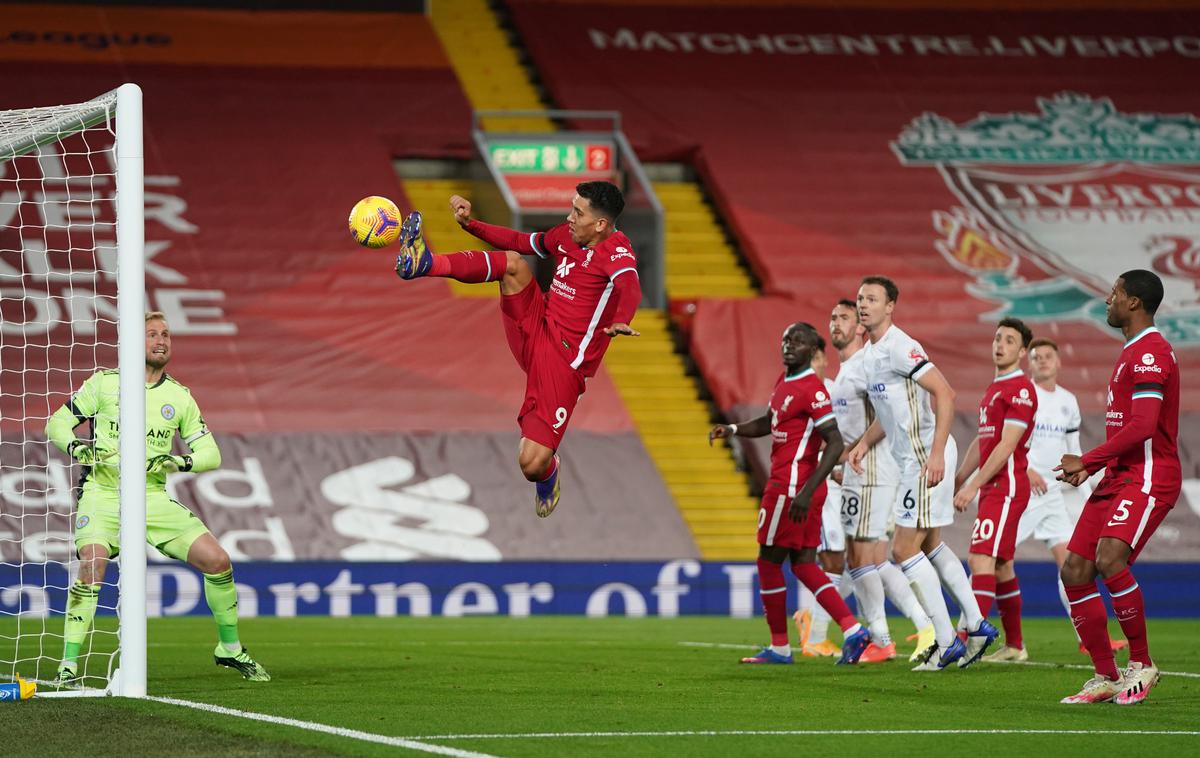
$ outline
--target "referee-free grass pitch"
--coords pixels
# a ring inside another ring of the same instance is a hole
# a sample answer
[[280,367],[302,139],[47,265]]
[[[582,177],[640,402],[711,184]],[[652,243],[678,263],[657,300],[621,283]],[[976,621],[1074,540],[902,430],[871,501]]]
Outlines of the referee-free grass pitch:
[[[987,664],[933,674],[913,674],[906,662],[837,668],[830,659],[798,659],[794,666],[743,666],[736,660],[767,637],[763,621],[707,617],[657,619],[552,617],[512,618],[261,618],[242,621],[243,641],[274,676],[272,683],[251,683],[210,661],[215,632],[210,618],[150,619],[149,693],[396,737],[413,737],[429,745],[499,756],[781,755],[811,750],[828,755],[912,755],[975,751],[1069,756],[1119,753],[1200,755],[1200,736],[1111,734],[1115,731],[1200,731],[1200,679],[1167,675],[1144,706],[1060,706],[1058,699],[1077,690],[1091,673],[1084,669]],[[401,748],[159,703],[115,698],[79,698],[0,704],[6,743],[20,755],[349,755],[418,754]],[[1152,652],[1162,670],[1200,673],[1196,620],[1149,621]],[[1086,666],[1066,619],[1029,619],[1026,640],[1036,662]],[[663,734],[669,732],[789,731],[844,730],[847,734]],[[1073,733],[978,734],[964,730],[1050,730]],[[944,730],[939,734],[870,735],[885,730]],[[692,646],[679,643],[746,645],[744,649]],[[907,621],[894,618],[893,628],[908,631]],[[478,734],[523,736],[470,738]],[[598,732],[608,736],[566,736]]]

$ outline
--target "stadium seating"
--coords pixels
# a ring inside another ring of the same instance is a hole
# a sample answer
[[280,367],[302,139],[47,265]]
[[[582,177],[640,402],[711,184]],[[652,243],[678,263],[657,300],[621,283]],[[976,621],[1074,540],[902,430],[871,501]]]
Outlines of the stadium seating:
[[[400,283],[393,272],[395,250],[367,251],[351,242],[344,220],[354,201],[369,193],[393,197],[406,212],[419,202],[430,218],[433,245],[447,244],[446,184],[413,183],[408,197],[392,169],[392,157],[466,157],[469,140],[469,105],[424,15],[286,14],[293,44],[319,37],[343,44],[341,60],[330,46],[309,66],[286,49],[266,45],[261,62],[220,46],[204,47],[205,60],[171,63],[169,50],[123,50],[124,64],[81,65],[52,62],[75,51],[43,50],[51,62],[10,60],[31,51],[5,47],[6,82],[0,109],[87,100],[128,78],[141,84],[146,105],[147,241],[157,248],[148,270],[148,306],[168,310],[176,340],[170,371],[191,387],[224,450],[223,471],[185,486],[186,496],[218,534],[241,533],[246,557],[362,560],[398,558],[648,559],[697,555],[695,543],[640,443],[629,414],[605,371],[594,378],[574,417],[564,463],[564,518],[542,523],[533,516],[532,490],[516,469],[516,423],[525,385],[503,335],[494,285],[483,287],[489,298],[455,298],[445,280]],[[268,13],[179,9],[127,17],[189,38],[183,27],[205,30],[214,17],[235,28],[280,20]],[[55,372],[56,405],[87,374]],[[248,482],[261,507],[230,507],[222,494],[232,485],[239,503]],[[126,23],[124,12],[92,8],[96,25]],[[21,413],[5,414],[5,442],[22,422]],[[360,49],[354,40],[391,39],[387,48]],[[40,435],[44,419],[31,415],[26,432]],[[615,543],[607,537],[616,530],[629,536]],[[5,351],[19,347],[6,336]]]
[[[1168,173],[1176,197],[1197,181],[1188,157],[1173,165],[1160,155],[1144,169],[1128,169],[1121,134],[1179,127],[1179,149],[1196,136],[1194,116],[1200,103],[1191,90],[1165,85],[1182,77],[1190,59],[1170,11],[1017,12],[982,8],[948,15],[934,9],[832,9],[776,2],[753,7],[697,2],[683,15],[667,5],[630,0],[590,6],[592,22],[574,24],[579,5],[513,0],[512,16],[546,87],[560,106],[622,110],[630,138],[644,160],[691,160],[762,283],[764,297],[756,300],[699,300],[690,349],[720,407],[732,416],[761,409],[779,370],[778,335],[785,324],[804,319],[824,329],[833,303],[854,295],[863,274],[888,273],[902,288],[896,321],[923,342],[958,392],[960,448],[970,440],[975,403],[991,377],[990,346],[994,322],[1005,312],[1026,317],[1037,335],[1052,337],[1063,346],[1063,384],[1077,393],[1085,414],[1084,444],[1102,438],[1105,386],[1121,341],[1103,322],[1103,299],[1115,275],[1126,268],[1155,268],[1167,274],[1169,300],[1159,320],[1172,335],[1185,377],[1200,367],[1194,287],[1181,258],[1197,240],[1194,222],[1163,221],[1176,207],[1150,189]],[[1116,220],[1115,207],[1159,209],[1146,220]],[[1196,445],[1186,436],[1181,446],[1187,477],[1197,472]],[[578,60],[590,60],[588,87],[579,87],[574,74]],[[1051,154],[1037,143],[1049,135],[1070,149]],[[1184,393],[1184,411],[1194,419],[1200,395]],[[1183,513],[1189,542],[1200,536],[1194,516]]]

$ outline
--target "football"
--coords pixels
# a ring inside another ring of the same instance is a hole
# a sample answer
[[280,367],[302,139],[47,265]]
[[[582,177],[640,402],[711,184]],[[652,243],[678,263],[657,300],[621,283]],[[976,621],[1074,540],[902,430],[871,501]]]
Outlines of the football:
[[384,247],[396,241],[399,235],[402,219],[400,211],[394,202],[381,196],[368,196],[357,202],[351,210],[348,221],[349,231],[354,240],[367,248],[376,249]]

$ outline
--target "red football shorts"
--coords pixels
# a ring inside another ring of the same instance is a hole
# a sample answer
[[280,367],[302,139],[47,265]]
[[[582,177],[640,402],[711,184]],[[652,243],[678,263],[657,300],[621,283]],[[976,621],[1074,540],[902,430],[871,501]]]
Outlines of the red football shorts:
[[523,437],[555,450],[559,447],[574,408],[586,388],[582,374],[570,366],[562,350],[556,346],[545,317],[545,297],[534,280],[518,294],[501,296],[501,308],[506,335],[512,353],[527,376],[525,397],[517,418]]
[[792,521],[788,514],[793,498],[787,496],[787,487],[769,483],[761,501],[757,532],[758,544],[766,546],[779,546],[791,549],[818,548],[821,542],[822,511],[827,492],[827,486],[823,481],[813,497],[805,518],[800,522]]
[[1019,520],[1028,505],[1030,495],[1028,487],[1020,488],[1012,499],[1008,497],[1007,483],[1003,486],[985,486],[979,493],[978,513],[974,522],[969,549],[969,553],[991,556],[1006,562],[1014,558]]
[[1118,539],[1133,548],[1128,563],[1132,565],[1151,536],[1161,523],[1174,504],[1161,502],[1145,493],[1136,485],[1129,485],[1113,493],[1097,493],[1092,495],[1085,504],[1068,546],[1070,551],[1091,561],[1095,561],[1098,539],[1106,537]]

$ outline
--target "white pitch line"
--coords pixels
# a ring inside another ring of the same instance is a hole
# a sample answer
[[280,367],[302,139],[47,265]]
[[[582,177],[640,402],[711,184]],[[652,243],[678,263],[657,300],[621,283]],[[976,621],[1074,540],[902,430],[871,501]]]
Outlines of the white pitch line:
[[[1039,667],[1084,670],[1090,671],[1094,670],[1092,666],[1080,664],[1065,664],[1037,661],[986,661],[992,663],[1010,664]],[[756,645],[686,641],[680,641],[679,646],[709,648],[732,649],[742,650],[747,649],[756,649],[760,647]],[[1200,679],[1200,673],[1168,671],[1159,670],[1161,675]]]
[[430,745],[411,739],[370,733],[357,730],[288,718],[245,711],[204,703],[172,698],[148,696],[146,700],[186,707],[213,713],[286,726],[368,742],[409,749],[416,751],[460,758],[497,758],[489,754],[436,745]]
[[[1055,668],[1061,668],[1094,671],[1094,666],[1078,664],[1061,664],[1049,662],[1029,661],[988,661],[988,663],[996,663]],[[1166,671],[1160,670],[1160,675],[1175,676],[1200,679],[1200,673]]]
[[762,646],[757,645],[751,645],[723,643],[698,642],[690,641],[682,641],[678,643],[680,646],[709,648],[732,649],[757,649]]
[[833,736],[890,735],[894,736],[913,735],[1106,735],[1112,736],[1127,735],[1200,736],[1200,731],[1170,730],[1068,730],[1046,729],[920,729],[902,730],[828,729],[824,730],[690,730],[668,731],[592,732],[499,733],[424,735],[412,738],[422,740],[494,740],[576,738],[730,736]]

